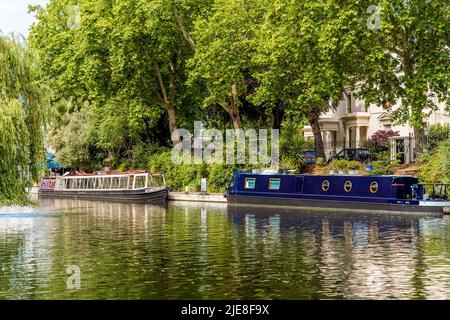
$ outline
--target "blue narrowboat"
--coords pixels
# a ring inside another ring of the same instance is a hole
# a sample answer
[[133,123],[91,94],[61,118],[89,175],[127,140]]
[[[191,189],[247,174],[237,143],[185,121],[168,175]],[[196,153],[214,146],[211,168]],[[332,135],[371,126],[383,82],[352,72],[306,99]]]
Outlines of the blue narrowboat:
[[238,204],[288,206],[315,208],[326,208],[347,209],[402,212],[422,212],[442,214],[445,207],[449,207],[450,203],[447,198],[447,185],[443,184],[430,186],[419,184],[418,178],[410,176],[375,176],[353,175],[310,175],[280,174],[259,174],[239,172],[235,172],[227,188],[225,195],[229,204]]

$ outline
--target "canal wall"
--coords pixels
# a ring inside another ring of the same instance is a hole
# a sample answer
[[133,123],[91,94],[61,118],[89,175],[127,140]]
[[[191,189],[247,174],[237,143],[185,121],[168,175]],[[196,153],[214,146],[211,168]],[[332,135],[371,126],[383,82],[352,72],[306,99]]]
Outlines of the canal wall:
[[187,194],[180,192],[170,192],[168,196],[168,200],[171,201],[175,201],[196,202],[207,202],[222,203],[226,203],[227,201],[223,194],[222,193],[218,194],[197,194],[191,193]]

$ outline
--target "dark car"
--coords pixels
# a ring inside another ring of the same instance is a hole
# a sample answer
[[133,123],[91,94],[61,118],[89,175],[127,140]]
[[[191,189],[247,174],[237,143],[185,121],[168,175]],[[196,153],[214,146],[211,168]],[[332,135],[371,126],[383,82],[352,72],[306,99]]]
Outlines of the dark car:
[[341,160],[356,161],[365,163],[366,162],[370,162],[372,157],[369,150],[364,148],[347,148],[349,149],[344,149],[332,157],[330,158],[328,162],[330,162],[334,160]]
[[316,162],[316,155],[315,151],[311,150],[303,150],[305,151],[301,151],[300,154],[303,159],[305,164],[308,165],[314,165]]

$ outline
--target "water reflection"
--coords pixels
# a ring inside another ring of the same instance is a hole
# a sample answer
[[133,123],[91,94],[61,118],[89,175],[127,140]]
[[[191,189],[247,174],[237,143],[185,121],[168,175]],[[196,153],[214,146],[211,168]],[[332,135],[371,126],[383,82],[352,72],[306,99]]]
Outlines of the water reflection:
[[[167,206],[160,206],[75,200],[41,199],[41,208],[33,213],[23,212],[0,214],[0,298],[51,299],[97,298],[110,299],[247,299],[374,298],[450,298],[450,225],[448,217],[438,218],[351,214],[248,207],[227,207],[221,204],[171,203]],[[78,265],[81,270],[81,290],[66,289],[66,269],[68,265]]]

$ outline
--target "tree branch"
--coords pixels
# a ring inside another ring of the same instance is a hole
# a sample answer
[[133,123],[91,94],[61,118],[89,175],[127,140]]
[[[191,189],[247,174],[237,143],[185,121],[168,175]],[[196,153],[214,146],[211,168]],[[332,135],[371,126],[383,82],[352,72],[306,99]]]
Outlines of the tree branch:
[[192,38],[186,30],[185,28],[184,19],[182,15],[178,13],[178,10],[176,5],[176,1],[174,1],[173,6],[173,12],[178,24],[180,30],[184,38],[194,50],[196,50],[196,46],[195,43]]

